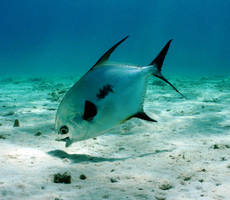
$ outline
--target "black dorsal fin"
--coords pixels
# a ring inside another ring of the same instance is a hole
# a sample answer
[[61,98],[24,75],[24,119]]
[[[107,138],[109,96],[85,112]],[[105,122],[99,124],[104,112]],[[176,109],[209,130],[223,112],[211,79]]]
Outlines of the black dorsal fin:
[[93,65],[89,71],[93,69],[95,66],[99,65],[108,60],[110,56],[117,47],[129,37],[130,36],[127,36],[118,42],[112,47],[102,55],[98,61],[97,61],[95,65]]
[[170,44],[172,40],[172,39],[167,42],[167,43],[158,55],[149,65],[156,65],[159,72],[160,71],[161,71],[162,66],[166,55],[168,51]]
[[91,102],[86,100],[85,102],[84,113],[82,117],[84,120],[90,121],[95,117],[97,113],[97,109],[96,105]]
[[157,121],[149,117],[145,112],[141,111],[129,117],[125,120],[123,122],[127,121],[128,120],[133,118],[137,118],[148,121],[153,122],[157,122]]

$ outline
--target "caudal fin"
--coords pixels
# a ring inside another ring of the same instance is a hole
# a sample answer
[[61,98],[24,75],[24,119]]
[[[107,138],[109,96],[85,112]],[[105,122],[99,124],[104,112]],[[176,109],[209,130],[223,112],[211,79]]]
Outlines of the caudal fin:
[[154,66],[156,70],[154,70],[153,75],[159,78],[164,81],[168,84],[177,92],[183,97],[186,97],[174,87],[161,73],[161,71],[164,61],[166,55],[168,51],[170,45],[172,41],[172,39],[167,42],[167,43],[157,56],[149,65],[150,65]]

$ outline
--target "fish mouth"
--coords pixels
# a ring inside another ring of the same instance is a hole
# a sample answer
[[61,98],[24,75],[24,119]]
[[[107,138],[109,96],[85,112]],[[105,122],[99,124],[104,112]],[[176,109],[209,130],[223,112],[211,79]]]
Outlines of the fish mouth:
[[58,139],[57,137],[56,141],[61,141],[66,143],[65,146],[65,147],[69,147],[73,142],[72,138],[71,140],[70,137],[65,137],[67,138]]
[[57,137],[56,141],[61,141],[65,142],[71,139],[69,138],[71,137],[66,137],[64,138],[60,138],[62,139],[58,138]]

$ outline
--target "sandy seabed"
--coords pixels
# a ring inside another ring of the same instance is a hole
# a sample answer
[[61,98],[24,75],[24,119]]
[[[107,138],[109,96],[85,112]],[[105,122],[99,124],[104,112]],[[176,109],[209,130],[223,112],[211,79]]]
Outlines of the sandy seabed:
[[[70,77],[42,78],[24,78],[1,78],[0,83],[0,200],[101,200],[105,199],[112,200],[140,200],[144,199],[157,200],[230,200],[230,77],[207,77],[197,78],[171,77],[170,80],[187,98],[182,98],[168,86],[155,79],[150,80],[145,101],[145,110],[150,116],[159,122],[151,123],[137,119],[133,119],[125,123],[122,127],[111,130],[106,135],[73,144],[70,148],[65,148],[64,143],[55,140],[54,122],[57,106],[64,94],[76,80]],[[66,172],[71,175],[71,184],[54,183],[54,175],[58,173],[62,174]],[[15,118],[19,120],[20,127],[14,127]]]

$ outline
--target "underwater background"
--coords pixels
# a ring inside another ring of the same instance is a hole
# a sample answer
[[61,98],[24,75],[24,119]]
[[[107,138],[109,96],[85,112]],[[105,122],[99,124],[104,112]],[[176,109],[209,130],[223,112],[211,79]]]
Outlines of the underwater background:
[[[17,0],[0,0],[0,200],[109,200],[230,200],[230,195],[230,36],[230,0],[141,0]],[[118,127],[108,130],[104,135],[75,143],[66,149],[65,143],[57,140],[57,132],[54,127],[57,109],[64,95],[81,76],[93,66],[103,53],[127,35],[131,36],[111,55],[111,61],[137,65],[146,65],[150,63],[169,40],[173,39],[161,72],[185,97],[178,94],[167,84],[153,76],[149,78],[148,85],[144,101],[144,112],[158,122],[154,123],[138,119],[130,119]]]
[[125,36],[130,35],[130,39],[114,53],[112,60],[141,65],[146,65],[154,58],[161,48],[172,37],[174,40],[166,60],[165,73],[191,75],[224,75],[230,72],[230,61],[229,57],[230,49],[230,13],[230,1],[206,0],[202,1],[198,0],[189,1],[179,0],[174,1],[168,0],[147,0],[117,1],[105,0],[94,1],[86,0],[41,0],[37,1],[25,0],[12,0],[8,1],[0,0],[0,69],[0,74],[4,75],[27,74],[41,75],[54,74],[82,74],[93,65],[102,54],[116,42]]

